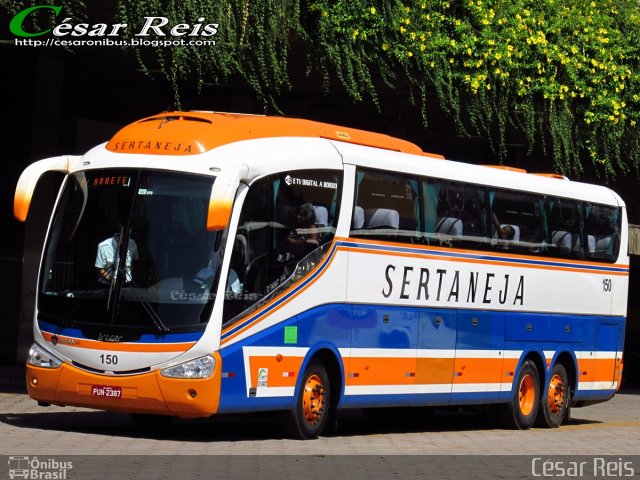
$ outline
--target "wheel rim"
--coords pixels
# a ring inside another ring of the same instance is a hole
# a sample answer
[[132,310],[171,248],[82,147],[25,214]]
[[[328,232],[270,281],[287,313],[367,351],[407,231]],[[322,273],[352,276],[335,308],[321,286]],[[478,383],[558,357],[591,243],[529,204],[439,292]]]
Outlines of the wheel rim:
[[303,414],[306,421],[309,425],[313,426],[317,425],[320,421],[324,412],[325,406],[325,397],[326,395],[324,386],[320,377],[314,374],[309,377],[304,386],[303,399]]
[[536,394],[535,391],[535,384],[533,376],[530,374],[526,374],[522,379],[520,384],[519,391],[519,405],[521,413],[525,416],[529,416],[532,412],[534,407]]
[[564,382],[561,376],[555,373],[552,377],[549,383],[548,394],[548,406],[551,413],[556,415],[562,413],[566,399],[566,390]]

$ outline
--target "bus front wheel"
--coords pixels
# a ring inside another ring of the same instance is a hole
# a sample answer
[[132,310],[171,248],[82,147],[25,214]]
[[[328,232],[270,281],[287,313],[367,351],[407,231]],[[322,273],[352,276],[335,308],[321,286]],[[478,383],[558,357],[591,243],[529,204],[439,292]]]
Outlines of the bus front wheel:
[[536,422],[536,426],[555,428],[559,427],[567,415],[570,394],[569,389],[568,377],[564,366],[560,364],[556,364],[553,368],[546,389],[542,393],[541,398],[541,402]]
[[283,429],[290,437],[301,439],[310,439],[317,438],[322,432],[326,425],[329,414],[330,397],[331,393],[329,378],[326,370],[320,362],[312,362],[304,372],[299,390],[295,400],[294,408],[286,414],[283,420]]
[[535,364],[531,359],[527,359],[523,363],[518,371],[517,377],[514,386],[511,401],[503,407],[502,416],[502,420],[506,427],[524,430],[530,428],[535,421],[538,410],[540,398],[540,384],[538,370]]

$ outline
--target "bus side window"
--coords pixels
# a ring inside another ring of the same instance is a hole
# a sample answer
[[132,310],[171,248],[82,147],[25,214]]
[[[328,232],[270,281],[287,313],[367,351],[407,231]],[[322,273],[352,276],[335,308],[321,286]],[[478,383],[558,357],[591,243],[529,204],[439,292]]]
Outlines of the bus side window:
[[510,250],[517,253],[530,254],[542,254],[546,248],[545,233],[545,216],[541,208],[542,196],[520,192],[512,192],[501,190],[496,190],[489,193],[492,203],[491,215],[492,223],[492,237],[494,246],[500,250]]
[[484,249],[488,243],[487,232],[487,223],[486,194],[484,188],[476,185],[463,183],[451,182],[432,178],[423,181],[422,189],[424,198],[425,226],[424,235],[427,243],[438,243],[444,245],[476,249]]
[[338,217],[338,208],[341,192],[341,172],[326,170],[293,171],[272,175],[256,181],[250,188],[243,204],[237,231],[234,241],[228,278],[233,278],[226,291],[223,321],[228,322],[246,310],[262,304],[291,282],[298,264],[324,244],[333,240]]
[[586,232],[587,244],[586,253],[588,257],[597,260],[602,260],[612,262],[616,259],[619,247],[619,210],[615,208],[598,205],[585,205],[586,223]]
[[417,179],[404,174],[377,171],[368,169],[359,169],[357,176],[356,197],[352,220],[351,236],[355,237],[407,243],[413,243],[421,236],[419,188]]
[[550,253],[552,256],[578,258],[584,258],[584,248],[582,221],[582,210],[577,202],[560,198],[552,198],[548,200],[549,210]]

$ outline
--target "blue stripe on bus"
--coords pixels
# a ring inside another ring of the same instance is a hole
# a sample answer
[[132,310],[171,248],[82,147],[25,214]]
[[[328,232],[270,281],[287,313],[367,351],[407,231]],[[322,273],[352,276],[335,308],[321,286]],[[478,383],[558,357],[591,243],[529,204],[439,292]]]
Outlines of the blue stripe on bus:
[[[201,338],[204,332],[199,332],[169,333],[163,335],[146,333],[141,335],[139,339],[131,342],[127,341],[127,343],[145,343],[152,344],[175,343],[179,343],[196,342]],[[81,339],[92,340],[98,340],[84,335],[81,329],[71,327],[61,326],[49,323],[39,318],[38,323],[39,329],[44,332]],[[90,328],[98,328],[93,326]]]
[[[611,352],[622,352],[625,317],[609,316],[522,313],[479,310],[474,310],[335,303],[317,306],[221,349],[223,371],[234,373],[222,379],[219,413],[238,411],[255,411],[267,409],[287,409],[293,406],[293,396],[279,397],[248,397],[243,347],[309,347],[306,363],[317,348],[328,348],[334,352],[351,348],[443,350],[523,351],[519,361],[530,353],[536,353],[542,362],[546,361],[544,352],[567,353],[573,358],[576,351]],[[341,395],[340,407],[356,407],[418,405],[456,405],[509,402],[512,391],[472,392],[445,393],[395,393],[375,394],[369,393]],[[612,390],[577,390],[574,397],[576,401],[597,401],[609,398],[616,392]],[[621,335],[597,337],[598,329],[602,326],[617,325]],[[285,327],[296,327],[297,343],[286,343]],[[529,339],[527,329],[513,330],[513,324],[530,324],[534,327]],[[430,320],[440,316],[440,323],[432,329]],[[348,368],[349,360],[338,358],[344,368]],[[564,328],[567,324],[575,326],[567,334]],[[479,318],[476,326],[466,319]],[[342,380],[347,380],[349,371],[345,371]],[[298,386],[301,371],[295,376]],[[497,376],[494,386],[501,381]]]

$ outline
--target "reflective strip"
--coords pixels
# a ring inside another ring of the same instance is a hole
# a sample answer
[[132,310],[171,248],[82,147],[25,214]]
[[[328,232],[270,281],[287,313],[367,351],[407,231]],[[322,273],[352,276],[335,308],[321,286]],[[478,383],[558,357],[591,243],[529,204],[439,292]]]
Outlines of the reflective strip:
[[444,349],[404,349],[382,348],[342,348],[338,350],[343,358],[444,358],[442,359],[463,358],[491,359],[502,358],[519,359],[523,352],[519,350],[466,350]]
[[614,390],[618,387],[618,382],[614,381],[597,381],[593,382],[578,382],[578,391],[589,390]]
[[621,358],[622,352],[610,351],[586,351],[582,352],[576,351],[575,353],[577,360],[603,360],[607,359],[610,360],[614,360],[618,358]]
[[380,395],[403,394],[428,394],[469,393],[474,393],[510,391],[512,383],[494,383],[492,384],[431,384],[409,385],[382,385],[348,386],[345,387],[345,395]]
[[294,395],[295,389],[294,387],[258,387],[256,390],[256,397],[290,397]]

